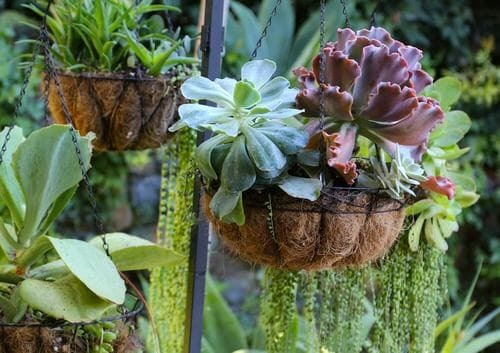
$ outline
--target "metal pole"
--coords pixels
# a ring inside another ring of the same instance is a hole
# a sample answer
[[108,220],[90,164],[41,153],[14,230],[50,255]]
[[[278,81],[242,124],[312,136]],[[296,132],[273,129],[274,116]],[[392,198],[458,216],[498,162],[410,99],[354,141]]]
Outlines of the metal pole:
[[[207,222],[200,209],[201,182],[197,176],[193,204],[194,212],[197,217],[197,221],[193,227],[192,231],[190,255],[186,326],[185,334],[184,353],[200,353],[203,329],[203,317],[208,245],[209,231]],[[220,76],[224,35],[223,15],[224,11],[224,0],[206,0],[205,23],[203,28],[201,48],[202,52],[202,75],[210,79],[214,79]],[[198,145],[205,140],[206,136],[199,133],[197,141]]]

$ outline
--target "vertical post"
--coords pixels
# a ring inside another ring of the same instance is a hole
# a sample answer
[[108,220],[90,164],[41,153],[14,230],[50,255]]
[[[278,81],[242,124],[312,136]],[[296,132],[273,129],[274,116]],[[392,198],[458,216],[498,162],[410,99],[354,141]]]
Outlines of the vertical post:
[[[187,313],[184,349],[184,353],[200,353],[201,349],[206,274],[207,268],[208,239],[209,235],[208,223],[200,211],[201,182],[197,176],[193,203],[194,213],[197,217],[197,221],[193,227],[192,231],[189,268]],[[205,25],[203,26],[201,47],[202,53],[202,75],[212,80],[220,76],[224,35],[223,15],[224,11],[224,0],[207,0],[205,11]],[[206,138],[205,134],[199,134],[197,141],[198,146]]]

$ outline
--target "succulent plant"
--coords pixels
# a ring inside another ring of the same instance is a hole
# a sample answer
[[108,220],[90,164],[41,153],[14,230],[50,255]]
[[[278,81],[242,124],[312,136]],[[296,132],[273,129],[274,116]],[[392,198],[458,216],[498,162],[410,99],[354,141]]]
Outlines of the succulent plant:
[[[312,71],[300,66],[294,71],[302,91],[296,96],[297,107],[305,110],[304,115],[310,117],[319,117],[322,97],[325,117],[325,129],[329,134],[336,133],[336,139],[343,142],[336,146],[337,155],[342,157],[328,163],[343,176],[350,185],[354,182],[355,166],[349,162],[351,153],[341,153],[342,150],[352,151],[357,134],[363,135],[384,149],[390,155],[394,157],[398,147],[401,153],[419,161],[426,150],[426,145],[430,131],[444,119],[444,114],[436,100],[418,95],[424,87],[432,83],[432,78],[422,69],[419,62],[423,53],[418,49],[394,40],[384,28],[374,27],[355,32],[350,29],[338,29],[338,41],[326,45],[321,54],[313,60]],[[320,82],[321,78],[320,66],[324,66],[324,82]],[[321,56],[325,60],[321,64]]]
[[199,146],[195,157],[197,165],[209,185],[216,183],[218,188],[210,204],[211,209],[215,216],[228,223],[245,224],[242,193],[248,189],[276,185],[292,196],[313,200],[319,196],[321,185],[318,179],[297,177],[288,174],[296,155],[307,143],[309,138],[308,133],[301,129],[301,125],[294,117],[303,111],[292,108],[297,91],[289,88],[290,84],[284,77],[272,77],[276,70],[276,64],[269,60],[256,60],[246,63],[242,68],[240,81],[230,78],[212,80],[202,77],[189,78],[180,88],[185,98],[193,100],[207,100],[218,105],[215,107],[194,103],[183,104],[179,109],[180,120],[169,129],[175,131],[187,127],[199,131],[210,131],[215,134]]
[[385,152],[382,150],[379,151],[379,158],[371,157],[370,160],[374,173],[361,172],[358,179],[358,185],[373,188],[381,188],[390,195],[393,199],[403,199],[405,193],[416,196],[415,192],[410,188],[419,185],[428,179],[424,175],[424,169],[410,158],[402,154],[397,144],[396,151],[389,167],[387,166]]

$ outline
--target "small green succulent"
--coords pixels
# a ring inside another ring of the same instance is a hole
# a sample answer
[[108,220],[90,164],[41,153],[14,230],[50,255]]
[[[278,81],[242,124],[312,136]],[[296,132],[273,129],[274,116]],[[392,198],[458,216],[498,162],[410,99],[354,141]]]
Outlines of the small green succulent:
[[308,133],[301,129],[301,125],[294,117],[303,111],[292,108],[297,91],[289,88],[289,81],[283,77],[272,77],[276,70],[276,64],[269,60],[253,60],[242,66],[240,81],[230,78],[212,80],[202,77],[189,78],[180,88],[185,98],[193,100],[204,100],[216,103],[216,107],[193,103],[184,104],[179,109],[180,120],[169,129],[175,131],[187,127],[199,131],[212,131],[214,135],[198,147],[195,156],[198,167],[209,185],[217,184],[218,188],[210,204],[211,209],[215,216],[228,223],[245,224],[242,193],[251,188],[264,188],[272,185],[276,185],[292,196],[312,200],[318,199],[322,185],[319,180],[288,175],[289,169],[293,166],[297,153],[307,145],[309,137]]
[[370,160],[374,173],[360,172],[358,179],[358,184],[366,187],[381,188],[394,199],[402,199],[406,193],[416,197],[415,193],[410,187],[417,186],[428,178],[424,176],[424,169],[411,158],[400,152],[399,145],[396,145],[396,149],[394,157],[391,161],[390,167],[387,166],[386,159],[386,154],[383,150],[379,150],[379,158],[371,157]]

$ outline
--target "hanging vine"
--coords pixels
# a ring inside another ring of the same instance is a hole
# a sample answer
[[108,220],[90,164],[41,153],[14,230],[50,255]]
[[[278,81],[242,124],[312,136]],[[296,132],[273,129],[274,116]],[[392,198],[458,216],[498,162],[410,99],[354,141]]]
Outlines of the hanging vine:
[[265,270],[264,283],[264,292],[261,305],[261,317],[262,325],[265,330],[267,353],[287,353],[293,351],[295,343],[296,337],[294,333],[298,333],[298,321],[296,307],[296,298],[299,275],[297,272],[283,271],[269,268]]
[[363,344],[366,338],[363,326],[363,318],[366,312],[364,303],[365,299],[365,289],[366,269],[349,269],[342,272],[323,271],[320,275],[320,293],[321,297],[320,316],[320,346],[323,351],[332,352],[361,352]]
[[434,352],[434,330],[437,324],[437,308],[442,304],[445,293],[444,256],[440,251],[428,245],[422,245],[417,252],[411,251],[405,241],[400,241],[393,251],[381,264],[378,280],[379,288],[376,304],[377,321],[373,330],[369,347],[369,352],[393,352],[430,353]]
[[[162,182],[160,206],[160,215],[158,225],[158,243],[170,247],[182,254],[189,255],[191,228],[195,219],[192,213],[192,206],[194,183],[194,165],[195,135],[189,131],[183,131],[177,135],[166,149],[162,170]],[[182,352],[184,340],[184,329],[186,310],[188,270],[188,260],[177,267],[155,269],[151,274],[150,299],[152,310],[160,339],[161,353]]]

